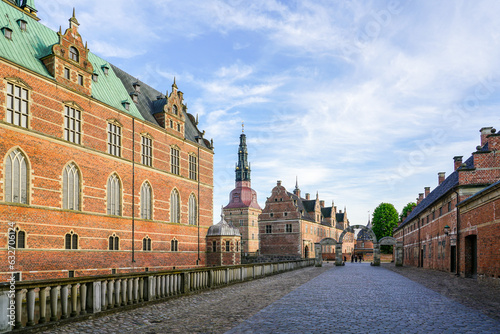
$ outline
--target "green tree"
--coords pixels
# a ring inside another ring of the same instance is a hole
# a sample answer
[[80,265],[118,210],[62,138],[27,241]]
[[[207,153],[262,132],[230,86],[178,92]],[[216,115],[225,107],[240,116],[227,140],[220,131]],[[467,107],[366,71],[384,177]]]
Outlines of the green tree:
[[414,202],[409,202],[403,209],[399,217],[400,217],[400,221],[401,221],[408,216],[413,209],[415,206],[416,208],[416,203]]
[[[373,211],[372,222],[372,228],[378,240],[384,237],[393,235],[393,229],[398,226],[399,217],[398,212],[392,204],[388,203],[382,203]],[[392,246],[381,246],[381,252],[386,253],[392,252]]]

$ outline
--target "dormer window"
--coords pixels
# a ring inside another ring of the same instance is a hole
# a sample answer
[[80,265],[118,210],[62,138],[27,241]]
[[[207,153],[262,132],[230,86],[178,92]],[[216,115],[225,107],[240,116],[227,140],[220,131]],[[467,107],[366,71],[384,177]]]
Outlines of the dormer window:
[[123,101],[122,104],[127,111],[130,109],[130,103],[127,101]]
[[92,79],[94,82],[98,82],[98,73],[93,73],[92,78]]
[[134,90],[136,93],[140,93],[140,86],[141,86],[139,82],[134,82],[136,83],[133,83]]
[[176,105],[173,105],[172,110],[172,111],[174,115],[178,115],[178,110]]
[[19,26],[22,31],[26,31],[27,29],[27,22],[21,19],[19,20],[18,21]]
[[138,103],[138,96],[137,92],[133,92],[131,93],[130,94],[131,98],[132,96],[132,100],[134,103]]
[[78,50],[74,47],[70,47],[69,49],[69,53],[70,59],[76,62],[79,62],[79,55]]
[[12,30],[9,28],[6,27],[2,28],[5,38],[9,39],[10,41],[12,38]]
[[106,65],[103,65],[102,68],[104,74],[107,75],[108,75],[109,69],[110,68]]

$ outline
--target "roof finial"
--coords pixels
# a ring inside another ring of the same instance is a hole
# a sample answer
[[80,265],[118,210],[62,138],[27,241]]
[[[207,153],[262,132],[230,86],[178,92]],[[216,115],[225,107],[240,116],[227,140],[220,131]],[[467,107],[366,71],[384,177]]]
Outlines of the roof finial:
[[225,221],[224,220],[225,215],[223,210],[223,206],[221,206],[221,221]]
[[299,189],[298,182],[298,176],[296,176],[296,182],[295,189]]
[[242,133],[244,133],[244,122],[242,122]]
[[177,89],[178,88],[176,84],[176,79],[174,75],[174,81],[172,87],[173,88]]
[[317,191],[316,195],[316,199],[319,199],[319,192]]
[[73,11],[72,18],[76,18],[75,15],[75,7],[73,7]]

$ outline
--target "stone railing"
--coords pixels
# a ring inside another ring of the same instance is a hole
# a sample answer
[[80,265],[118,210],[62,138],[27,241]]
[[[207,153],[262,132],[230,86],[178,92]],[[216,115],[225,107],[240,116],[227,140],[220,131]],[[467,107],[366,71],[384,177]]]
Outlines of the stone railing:
[[88,276],[71,278],[0,283],[0,333],[11,332],[23,332],[47,328],[67,322],[86,319],[99,313],[104,314],[132,308],[140,305],[162,300],[175,296],[184,295],[288,271],[314,265],[314,259],[272,263],[264,263],[222,267],[210,267],[193,269],[153,272],[146,272],[100,276]]

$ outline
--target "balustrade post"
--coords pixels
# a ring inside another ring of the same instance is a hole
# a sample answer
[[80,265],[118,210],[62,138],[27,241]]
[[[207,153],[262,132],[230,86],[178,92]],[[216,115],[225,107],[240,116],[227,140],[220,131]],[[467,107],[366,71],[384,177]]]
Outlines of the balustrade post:
[[156,276],[156,288],[155,290],[156,298],[161,298],[161,276]]
[[39,302],[40,316],[38,324],[39,323],[45,323],[46,321],[46,316],[47,310],[46,306],[47,294],[51,289],[50,287],[44,287],[46,288],[41,288],[39,291]]
[[143,302],[144,300],[144,279],[145,278],[141,277],[139,279],[139,302]]
[[134,279],[133,278],[129,278],[128,280],[127,287],[128,289],[127,304],[132,304],[133,302],[132,294],[133,288],[133,283]]
[[68,300],[69,290],[71,287],[71,285],[63,285],[61,289],[61,313],[62,311],[61,319],[65,319],[68,318]]
[[119,307],[120,305],[120,297],[121,279],[116,279],[115,282],[115,292],[114,290],[115,298],[115,307]]
[[101,282],[101,311],[106,310],[107,291],[107,286],[108,282],[105,280]]
[[14,328],[17,329],[22,328],[22,303],[24,296],[27,291],[26,289],[21,289],[16,291],[15,301],[16,317],[15,324]]
[[27,326],[32,326],[36,325],[34,317],[35,309],[35,303],[36,293],[39,292],[39,288],[30,288],[29,290],[28,288],[27,301],[27,311],[28,319]]
[[59,292],[61,288],[60,286],[56,286],[51,289],[50,293],[50,297],[51,313],[50,321],[57,321],[58,319],[58,307],[57,309],[58,303],[58,298]]
[[76,283],[78,284],[73,284],[71,288],[71,295],[72,307],[72,311],[70,315],[72,317],[76,316],[78,314],[77,311],[77,294],[80,284]]
[[110,280],[107,285],[107,289],[108,303],[107,308],[113,308],[114,306],[114,297],[113,299],[114,293],[114,280]]
[[139,299],[139,278],[134,278],[133,281],[133,304],[138,303]]
[[90,292],[92,307],[92,313],[97,313],[101,311],[102,297],[102,291],[101,293],[102,285],[102,281],[96,281],[91,283],[92,291],[88,291]]
[[166,297],[167,296],[166,285],[167,278],[166,275],[162,275],[162,290],[161,288],[162,297]]
[[86,312],[87,300],[87,285],[86,283],[82,283],[80,286],[80,304],[81,306],[80,315],[84,315],[88,312]]
[[121,295],[122,297],[121,306],[123,306],[127,305],[127,286],[128,280],[125,278],[121,280]]
[[147,300],[150,301],[154,299],[154,283],[155,279],[153,275],[147,277],[148,281],[147,292]]

